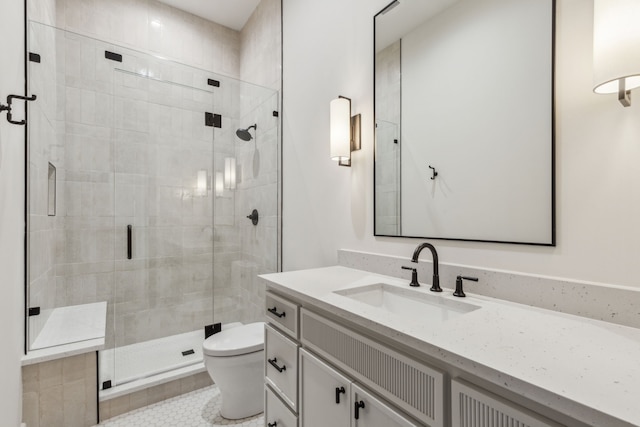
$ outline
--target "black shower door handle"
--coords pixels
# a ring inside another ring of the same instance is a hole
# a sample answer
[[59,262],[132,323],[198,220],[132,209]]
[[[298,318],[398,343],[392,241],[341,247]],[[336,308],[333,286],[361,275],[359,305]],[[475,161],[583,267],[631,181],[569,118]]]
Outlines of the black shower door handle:
[[132,258],[132,225],[127,225],[127,259],[131,260]]

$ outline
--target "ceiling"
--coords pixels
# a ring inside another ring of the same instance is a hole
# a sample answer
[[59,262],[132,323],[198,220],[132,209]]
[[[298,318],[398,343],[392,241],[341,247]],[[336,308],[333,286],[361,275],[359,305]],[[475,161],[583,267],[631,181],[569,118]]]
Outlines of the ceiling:
[[171,6],[201,17],[238,31],[242,29],[260,1],[261,0],[158,0],[161,2]]

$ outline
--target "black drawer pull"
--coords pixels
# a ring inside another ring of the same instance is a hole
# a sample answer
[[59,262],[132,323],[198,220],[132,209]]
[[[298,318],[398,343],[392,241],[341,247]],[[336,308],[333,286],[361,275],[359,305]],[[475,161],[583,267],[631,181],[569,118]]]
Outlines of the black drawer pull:
[[277,307],[275,305],[273,308],[269,308],[268,311],[278,317],[281,318],[286,316],[286,313],[283,311],[282,313],[278,313],[277,311]]
[[336,387],[335,390],[335,400],[336,404],[340,404],[340,395],[342,392],[342,394],[346,393],[345,388],[343,387]]
[[273,359],[268,359],[268,361],[278,372],[282,372],[286,370],[286,366],[284,365],[281,367],[277,365],[277,358],[274,357]]
[[267,426],[270,427],[277,427],[277,422],[275,421],[272,423],[268,423]]
[[127,259],[131,260],[132,258],[132,225],[127,225]]
[[354,417],[357,421],[359,418],[359,412],[360,408],[365,408],[365,404],[362,400],[358,402],[355,402],[354,405]]

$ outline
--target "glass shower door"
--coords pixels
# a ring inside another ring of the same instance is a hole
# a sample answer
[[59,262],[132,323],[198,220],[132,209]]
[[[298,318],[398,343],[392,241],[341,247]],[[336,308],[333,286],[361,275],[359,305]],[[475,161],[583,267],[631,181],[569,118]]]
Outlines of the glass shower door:
[[152,78],[148,70],[144,73],[114,70],[114,126],[112,135],[115,154],[115,301],[114,350],[102,352],[105,366],[114,366],[113,372],[104,374],[102,380],[112,379],[112,387],[202,361],[201,345],[204,325],[213,323],[213,200],[212,177],[213,155],[213,127],[207,126],[208,115],[213,109],[213,92],[181,83]]
[[[215,197],[214,227],[214,285],[215,321],[224,324],[240,322],[245,324],[263,320],[264,306],[264,287],[256,275],[278,271],[279,199],[279,111],[278,91],[238,80],[226,79],[221,82],[223,100],[215,105],[225,118],[221,129],[215,129],[215,157],[216,175],[222,178]],[[254,210],[257,214],[257,220],[253,221]]]

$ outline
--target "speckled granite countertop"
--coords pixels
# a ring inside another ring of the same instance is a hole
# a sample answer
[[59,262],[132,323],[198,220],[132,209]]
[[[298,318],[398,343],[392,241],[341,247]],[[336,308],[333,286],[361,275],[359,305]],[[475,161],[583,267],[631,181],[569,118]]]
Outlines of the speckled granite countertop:
[[[467,297],[461,301],[481,308],[448,320],[434,323],[385,312],[378,308],[335,293],[334,291],[379,283],[408,288],[406,280],[339,266],[261,275],[272,290],[333,313],[355,324],[398,341],[427,355],[552,409],[594,426],[640,426],[640,329],[633,328],[484,297],[466,291]],[[462,300],[452,296],[452,290],[445,289],[438,297],[457,302]],[[425,284],[416,290],[434,296]]]

